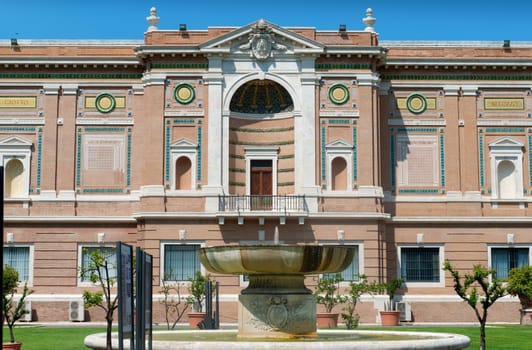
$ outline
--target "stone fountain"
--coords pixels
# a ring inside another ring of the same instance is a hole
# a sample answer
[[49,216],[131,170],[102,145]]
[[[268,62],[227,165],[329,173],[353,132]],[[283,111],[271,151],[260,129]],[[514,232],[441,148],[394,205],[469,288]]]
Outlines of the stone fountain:
[[238,338],[301,338],[316,337],[316,302],[311,290],[305,287],[304,280],[306,274],[335,273],[343,270],[351,263],[354,253],[352,248],[344,246],[292,245],[267,245],[230,246],[201,248],[199,257],[204,267],[211,272],[224,274],[249,275],[249,285],[239,296]]

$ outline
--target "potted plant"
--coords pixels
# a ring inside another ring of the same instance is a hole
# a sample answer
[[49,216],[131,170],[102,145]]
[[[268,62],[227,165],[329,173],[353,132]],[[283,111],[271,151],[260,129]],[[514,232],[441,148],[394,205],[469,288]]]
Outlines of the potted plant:
[[400,312],[396,310],[396,306],[394,301],[394,297],[397,290],[401,288],[404,282],[404,279],[394,277],[389,280],[385,283],[381,284],[380,289],[388,295],[388,301],[385,305],[384,310],[380,310],[381,321],[382,326],[396,326],[399,324],[399,320]]
[[346,297],[340,294],[339,293],[339,285],[343,280],[341,273],[326,276],[319,279],[314,295],[317,303],[323,305],[325,312],[317,312],[317,323],[319,328],[325,328],[323,327],[332,328],[337,327],[339,313],[333,313],[334,306],[346,302]]
[[205,296],[206,285],[208,281],[211,281],[210,274],[208,274],[205,276],[201,274],[201,271],[196,271],[194,277],[189,279],[190,284],[188,288],[189,292],[189,295],[186,299],[187,304],[190,305],[192,310],[188,312],[189,324],[191,328],[197,328],[199,324],[203,321],[205,317],[205,313],[203,307]]
[[5,265],[3,271],[3,282],[2,280],[3,288],[3,296],[2,313],[3,319],[8,326],[10,339],[9,343],[3,343],[3,349],[21,349],[22,344],[15,341],[14,332],[15,323],[23,317],[28,312],[25,308],[25,300],[27,296],[33,293],[27,286],[25,282],[20,298],[16,301],[13,299],[17,290],[19,275],[17,271],[12,267],[8,265]]
[[510,269],[508,277],[508,282],[506,288],[508,293],[514,296],[518,296],[520,300],[521,306],[521,314],[520,323],[523,324],[525,314],[527,309],[532,309],[532,266],[527,265],[521,267]]

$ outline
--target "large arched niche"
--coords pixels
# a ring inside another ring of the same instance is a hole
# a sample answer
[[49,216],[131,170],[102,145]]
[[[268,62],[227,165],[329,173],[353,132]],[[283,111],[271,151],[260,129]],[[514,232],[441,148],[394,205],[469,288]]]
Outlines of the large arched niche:
[[[250,75],[236,82],[228,91],[227,99],[224,104],[225,115],[228,123],[228,189],[230,194],[261,196],[281,195],[294,193],[294,171],[295,167],[294,160],[295,128],[294,119],[298,116],[297,107],[293,92],[288,84],[280,78],[269,75],[272,79],[262,78],[257,75]],[[253,176],[257,174],[257,168],[261,171],[262,176],[260,181]]]

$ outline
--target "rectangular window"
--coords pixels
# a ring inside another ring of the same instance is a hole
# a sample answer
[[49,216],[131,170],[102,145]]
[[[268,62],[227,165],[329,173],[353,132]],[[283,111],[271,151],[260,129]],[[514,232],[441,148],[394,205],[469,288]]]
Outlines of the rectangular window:
[[[117,264],[116,251],[115,247],[107,246],[80,246],[81,252],[81,270],[89,272],[80,277],[80,281],[83,283],[90,283],[90,270],[96,271],[95,262],[93,258],[93,254],[98,253],[103,259],[104,263],[101,263],[100,273],[102,274],[105,279],[116,279],[117,275]],[[105,267],[103,267],[105,263],[107,267],[107,274],[109,275],[105,276]]]
[[400,252],[401,266],[401,278],[407,283],[411,282],[418,283],[437,283],[441,281],[441,277],[442,265],[440,259],[440,247],[402,247]]
[[162,256],[163,266],[162,275],[165,281],[188,281],[189,279],[194,277],[195,272],[201,270],[201,265],[199,259],[198,251],[201,246],[200,244],[164,244],[162,249],[163,257]]
[[[362,273],[360,268],[361,264],[361,255],[360,253],[361,249],[359,244],[354,244],[344,243],[344,245],[354,249],[354,255],[352,263],[344,270],[340,272],[342,277],[345,282],[355,281],[359,281],[360,279],[359,275]],[[333,277],[334,274],[324,274],[323,277],[325,278],[329,277]]]
[[30,282],[30,265],[31,261],[30,256],[30,246],[8,246],[3,248],[3,264],[8,265],[12,267],[18,272],[19,276],[19,281],[24,282]]
[[496,277],[499,279],[504,279],[508,277],[509,271],[513,268],[529,265],[529,248],[513,248],[491,248],[491,268],[496,271]]

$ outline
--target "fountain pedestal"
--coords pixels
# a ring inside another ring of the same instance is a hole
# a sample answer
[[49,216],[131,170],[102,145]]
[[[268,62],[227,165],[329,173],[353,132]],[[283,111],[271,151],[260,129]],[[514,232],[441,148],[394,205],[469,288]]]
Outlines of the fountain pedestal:
[[296,274],[284,275],[270,274],[258,275],[252,274],[250,278],[249,286],[240,293],[239,300],[239,319],[238,338],[282,338],[317,337],[316,328],[316,301],[310,290],[304,286],[304,275]]
[[305,337],[317,337],[316,328],[316,303],[313,295],[282,295],[265,294],[261,295],[239,295],[239,315],[238,338],[285,338],[287,339]]

